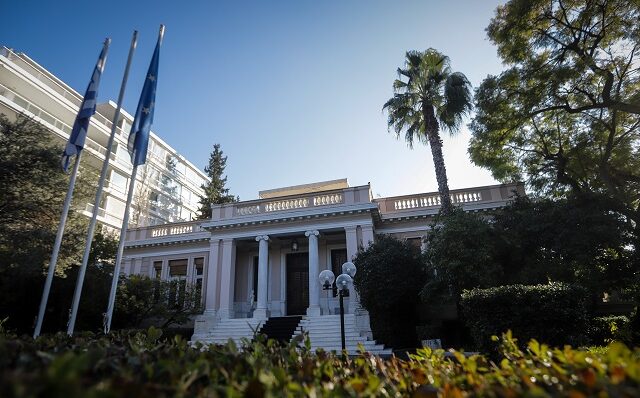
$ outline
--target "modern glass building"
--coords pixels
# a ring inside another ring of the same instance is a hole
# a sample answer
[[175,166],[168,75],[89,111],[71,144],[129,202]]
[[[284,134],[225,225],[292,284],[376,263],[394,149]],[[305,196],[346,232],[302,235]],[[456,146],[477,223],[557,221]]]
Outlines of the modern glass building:
[[[83,96],[23,53],[16,52],[6,47],[0,47],[0,112],[13,120],[21,113],[41,123],[51,131],[51,138],[57,140],[62,144],[67,141]],[[130,225],[141,227],[195,219],[200,197],[203,193],[201,186],[207,179],[206,175],[151,131],[148,162],[139,170],[131,215]],[[126,191],[132,168],[127,148],[127,139],[133,117],[123,110],[117,125],[115,141],[110,157],[110,166],[98,218],[107,228],[118,231],[121,225],[126,201]],[[98,174],[107,155],[106,147],[112,126],[116,105],[112,100],[98,105],[96,114],[92,117],[84,152],[83,165],[94,168]],[[82,210],[86,215],[91,216],[93,204],[87,203]]]

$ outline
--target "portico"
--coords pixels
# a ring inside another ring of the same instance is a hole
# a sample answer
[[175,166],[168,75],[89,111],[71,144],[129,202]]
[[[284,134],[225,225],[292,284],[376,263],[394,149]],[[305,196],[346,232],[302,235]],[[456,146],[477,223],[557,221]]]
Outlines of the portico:
[[[365,217],[358,221],[363,225],[334,226],[325,222],[317,224],[315,229],[293,231],[287,224],[287,232],[280,223],[276,228],[261,228],[259,234],[244,235],[239,232],[232,237],[212,238],[210,242],[210,255],[206,274],[207,286],[205,293],[205,315],[221,319],[250,317],[264,319],[273,316],[302,315],[315,316],[334,313],[338,301],[331,293],[322,292],[316,278],[322,270],[329,269],[335,272],[344,262],[353,258],[359,247],[366,247],[373,239],[373,230]],[[357,297],[354,293],[347,301],[349,313],[353,313],[358,306]],[[299,248],[295,251],[291,248],[294,240]],[[302,301],[305,311],[298,310]],[[361,236],[367,239],[365,244]]]

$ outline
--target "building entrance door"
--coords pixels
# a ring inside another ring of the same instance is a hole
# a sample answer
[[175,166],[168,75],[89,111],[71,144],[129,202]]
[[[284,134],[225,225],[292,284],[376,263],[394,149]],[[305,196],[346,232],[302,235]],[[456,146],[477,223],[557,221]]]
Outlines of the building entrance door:
[[309,302],[309,278],[308,253],[289,253],[286,258],[286,274],[287,301],[286,305],[287,309],[287,315],[305,315]]

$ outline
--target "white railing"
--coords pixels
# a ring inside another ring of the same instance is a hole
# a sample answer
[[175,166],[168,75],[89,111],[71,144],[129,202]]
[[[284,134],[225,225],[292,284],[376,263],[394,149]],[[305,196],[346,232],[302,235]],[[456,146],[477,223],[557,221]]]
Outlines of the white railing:
[[339,204],[343,203],[343,198],[341,193],[332,193],[334,194],[329,194],[317,196],[313,198],[313,202],[314,206],[321,206],[328,205]]
[[[14,62],[18,62],[20,66],[30,72],[31,76],[44,83],[48,87],[68,100],[72,102],[75,106],[79,107],[83,98],[81,94],[70,91],[55,80],[42,72],[8,48],[2,47],[0,50],[0,54]],[[113,125],[112,121],[97,111],[92,118],[93,120],[106,126],[110,131]],[[125,132],[121,128],[117,127],[117,130],[119,130],[120,134],[125,135]]]
[[[0,83],[0,96],[5,98],[32,114],[33,116],[58,129],[67,135],[71,135],[72,127],[65,123],[55,116],[39,107]],[[105,147],[92,139],[86,136],[85,147],[89,148],[105,157],[107,152]],[[127,170],[131,170],[132,166],[130,162],[117,156],[113,153],[110,159],[116,160],[121,167]],[[93,117],[94,118],[100,114],[96,113]]]
[[19,63],[21,67],[29,71],[31,76],[42,82],[50,88],[79,107],[83,97],[80,94],[70,91],[66,88],[50,77],[46,75],[40,70],[30,64],[27,60],[23,59],[20,55],[16,54],[10,49],[3,47],[2,55],[3,55],[11,61]]
[[[441,206],[441,200],[439,195],[421,195],[412,197],[397,199],[393,201],[395,211],[396,210],[402,210]],[[450,195],[452,203],[456,204],[461,203],[469,203],[482,201],[482,196],[480,192],[464,192],[460,193],[454,193]]]
[[451,194],[451,198],[453,203],[465,203],[478,202],[483,200],[481,192],[472,191],[470,192],[464,192]]
[[306,208],[309,204],[309,198],[292,198],[294,199],[289,199],[269,202],[264,205],[264,212],[270,212],[286,210]]
[[[85,205],[85,211],[92,214],[93,213],[94,205],[89,203]],[[107,216],[106,215],[106,210],[103,208],[98,207],[98,216],[103,217]]]
[[14,103],[43,121],[52,126],[69,135],[73,128],[56,117],[37,106],[4,85],[0,84],[0,96],[1,96]]
[[[190,183],[193,187],[200,188],[202,184],[202,181],[198,181],[191,178],[186,174],[176,168],[176,169],[171,172],[176,176],[179,177],[181,181],[186,181]],[[160,156],[153,151],[149,151],[147,156],[156,162],[163,170],[167,167],[166,159]],[[178,157],[174,157],[175,161],[183,163]],[[186,163],[184,167],[189,167]]]
[[251,215],[262,213],[268,213],[293,210],[315,207],[341,204],[344,203],[344,196],[340,191],[331,193],[316,195],[308,195],[290,198],[285,198],[278,200],[263,200],[258,203],[242,204],[236,205],[235,210],[235,214],[240,216]]
[[251,215],[260,213],[260,206],[258,205],[250,205],[248,206],[241,206],[237,207],[237,214],[240,215]]
[[[441,200],[439,195],[425,195],[423,196],[418,196],[394,200],[394,210],[402,210],[429,207],[441,206]],[[460,193],[454,193],[450,195],[452,203],[456,204],[463,203],[479,202],[482,201],[482,197],[481,192],[464,192]]]
[[109,180],[105,180],[105,182],[104,187],[110,190],[111,191],[116,191],[122,195],[122,196],[126,196],[127,195],[126,188],[113,183]]
[[436,206],[440,206],[440,196],[424,196],[422,197],[405,198],[394,201],[394,210],[402,210],[426,207]]
[[152,227],[150,233],[150,237],[154,238],[159,237],[174,235],[186,234],[194,232],[198,232],[202,230],[197,224],[193,223],[190,224],[168,225],[157,227]]

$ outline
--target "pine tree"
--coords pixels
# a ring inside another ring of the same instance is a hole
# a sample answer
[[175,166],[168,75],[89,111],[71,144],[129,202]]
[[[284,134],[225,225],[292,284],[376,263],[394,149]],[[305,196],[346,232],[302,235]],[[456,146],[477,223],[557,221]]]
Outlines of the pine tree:
[[[25,116],[19,115],[16,121],[10,121],[4,114],[0,114],[0,274],[11,267],[21,267],[37,273],[41,272],[48,263],[51,253],[68,184],[68,177],[60,169],[61,142],[50,140],[51,133],[42,125]],[[95,175],[81,163],[81,168],[75,188],[58,262],[58,271],[63,272],[65,268],[81,258],[86,230],[87,219],[79,213],[92,199]]]
[[208,166],[206,166],[204,170],[211,179],[209,183],[201,185],[205,195],[200,198],[199,219],[207,219],[212,217],[212,205],[237,202],[238,198],[233,195],[229,194],[229,189],[225,186],[227,181],[227,177],[223,176],[226,165],[227,159],[220,148],[220,144],[214,144],[212,153],[211,153]]

